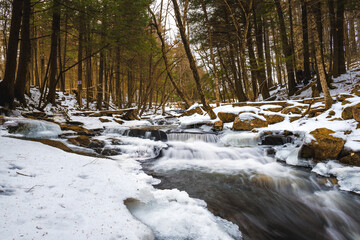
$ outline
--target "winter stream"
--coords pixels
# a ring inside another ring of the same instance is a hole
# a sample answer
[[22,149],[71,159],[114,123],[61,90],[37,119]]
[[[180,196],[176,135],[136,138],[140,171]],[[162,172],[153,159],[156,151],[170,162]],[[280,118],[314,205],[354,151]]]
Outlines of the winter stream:
[[[191,197],[204,200],[208,208],[213,214],[238,225],[244,239],[360,239],[360,203],[359,196],[336,189],[329,179],[320,178],[308,168],[292,167],[265,154],[266,148],[257,145],[259,140],[255,135],[250,133],[230,134],[223,136],[219,141],[217,136],[182,133],[170,135],[167,147],[162,149],[158,157],[142,162],[143,171],[162,181],[156,187],[160,189],[177,189],[187,192]],[[139,203],[128,206],[133,215],[149,226],[157,227],[156,217],[157,212],[150,214],[151,206]],[[181,214],[181,212],[171,211],[166,213],[170,219],[173,214]],[[158,239],[169,239],[158,234]],[[232,238],[241,238],[233,233]],[[172,231],[178,231],[175,224]],[[197,225],[201,229],[201,222]]]
[[[297,157],[299,144],[293,141],[285,142],[271,148],[258,144],[260,140],[258,134],[242,132],[227,132],[220,135],[190,131],[166,134],[158,130],[141,130],[131,131],[120,129],[107,129],[97,138],[106,142],[105,148],[109,148],[119,154],[111,157],[123,168],[127,168],[146,179],[158,189],[151,188],[144,190],[140,201],[134,199],[125,203],[133,215],[152,230],[156,239],[267,239],[280,239],[355,240],[360,240],[360,195],[340,190],[336,183],[332,183],[332,179],[318,176],[309,168],[289,165],[305,165]],[[35,126],[29,126],[32,130],[36,128],[42,137],[47,134],[52,138],[48,133],[56,132],[44,122]],[[32,131],[24,131],[23,136],[36,137]],[[353,179],[357,188],[359,183],[358,174]],[[57,133],[62,132],[58,126]],[[278,161],[279,158],[287,162]],[[66,138],[60,141],[66,142]]]

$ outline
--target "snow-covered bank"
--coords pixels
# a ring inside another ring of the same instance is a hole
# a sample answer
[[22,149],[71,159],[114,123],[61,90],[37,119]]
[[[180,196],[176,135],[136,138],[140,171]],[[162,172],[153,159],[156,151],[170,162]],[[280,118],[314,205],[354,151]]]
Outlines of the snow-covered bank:
[[137,196],[142,188],[146,187],[143,182],[120,169],[115,161],[92,158],[67,153],[57,149],[49,147],[39,143],[0,137],[0,191],[0,206],[2,210],[0,224],[1,239],[10,239],[24,237],[24,239],[38,239],[42,237],[46,239],[104,239],[117,238],[140,239],[152,239],[152,233],[150,229],[132,217],[123,202],[127,198]]
[[[16,239],[21,238],[30,239],[149,239],[160,238],[168,236],[175,236],[182,239],[194,237],[194,233],[201,233],[200,228],[210,234],[205,238],[197,234],[196,239],[229,239],[233,237],[240,238],[241,235],[236,225],[214,216],[206,209],[206,205],[203,201],[191,199],[186,193],[175,190],[166,191],[154,189],[151,184],[155,180],[140,171],[140,164],[134,160],[117,157],[116,161],[107,159],[95,158],[71,154],[39,143],[9,138],[0,136],[0,207],[1,211],[0,226],[0,233],[1,239]],[[138,216],[148,227],[133,217],[125,205],[123,201],[130,198],[139,200],[141,204]],[[163,216],[149,222],[147,218],[142,219],[141,214],[148,216]],[[166,228],[160,226],[167,222]],[[144,206],[157,206],[144,208]],[[207,225],[203,226],[204,221]]]

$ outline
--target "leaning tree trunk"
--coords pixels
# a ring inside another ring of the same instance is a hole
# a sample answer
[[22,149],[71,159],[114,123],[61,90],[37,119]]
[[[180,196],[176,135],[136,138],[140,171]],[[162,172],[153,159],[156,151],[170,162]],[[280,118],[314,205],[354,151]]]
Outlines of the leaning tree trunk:
[[159,37],[161,44],[162,57],[164,62],[167,75],[170,81],[174,87],[179,97],[184,101],[186,109],[187,108],[189,108],[191,104],[189,99],[188,98],[177,84],[171,72],[171,70],[167,56],[166,45],[165,41],[162,34],[159,24],[156,19],[156,17],[152,10],[149,8],[148,8],[150,13],[151,13],[153,21],[153,23],[156,29],[158,37]]
[[26,84],[29,79],[28,77],[30,58],[31,60],[31,56],[30,33],[30,19],[31,5],[30,0],[24,0],[24,7],[21,31],[21,40],[20,49],[19,64],[16,81],[15,86],[15,96],[22,104],[26,105],[25,96],[25,90]]
[[211,119],[216,119],[217,117],[210,106],[208,104],[202,89],[200,78],[196,65],[193,55],[192,55],[188,40],[185,32],[185,28],[182,22],[182,20],[179,7],[177,1],[178,0],[172,0],[174,7],[175,15],[180,34],[185,50],[189,63],[190,67],[192,71],[195,82],[196,83],[197,91],[200,96],[201,101],[203,105],[204,110],[208,113]]
[[23,5],[23,0],[14,0],[12,4],[12,16],[11,20],[10,33],[7,50],[4,79],[0,84],[0,105],[4,106],[8,106],[12,109],[14,98],[14,84],[16,68],[17,64],[16,59],[17,61],[17,56],[19,36],[19,32],[21,23],[21,17]]
[[322,63],[321,54],[321,45],[322,45],[321,41],[321,37],[319,33],[316,28],[315,30],[316,22],[316,17],[313,10],[313,12],[311,20],[312,24],[310,25],[314,26],[312,30],[314,34],[313,33],[314,38],[314,42],[315,56],[317,65],[318,75],[320,79],[320,82],[322,90],[324,94],[325,102],[325,109],[329,109],[332,105],[333,101],[330,94],[326,79],[325,67]]

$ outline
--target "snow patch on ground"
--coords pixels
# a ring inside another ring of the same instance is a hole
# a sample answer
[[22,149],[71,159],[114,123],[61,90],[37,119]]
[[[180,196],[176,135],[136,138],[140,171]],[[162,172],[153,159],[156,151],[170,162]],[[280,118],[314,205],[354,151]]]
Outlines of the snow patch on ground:
[[[167,144],[149,140],[124,137],[122,147],[128,147],[128,153],[114,157],[114,160],[89,157],[72,154],[40,143],[4,137],[5,131],[1,131],[0,139],[0,209],[2,209],[0,221],[1,239],[25,238],[23,239],[39,239],[44,237],[48,239],[144,239],[165,238],[169,236],[174,236],[184,239],[225,239],[240,238],[241,234],[237,226],[227,221],[214,216],[206,209],[206,204],[202,201],[190,198],[187,193],[176,190],[155,190],[152,185],[160,182],[141,171],[140,163],[134,160],[134,157],[147,155],[143,153],[156,146],[163,147]],[[140,221],[133,217],[123,202],[127,199],[135,199],[139,204],[131,209],[134,214]],[[133,146],[137,149],[129,149]]]

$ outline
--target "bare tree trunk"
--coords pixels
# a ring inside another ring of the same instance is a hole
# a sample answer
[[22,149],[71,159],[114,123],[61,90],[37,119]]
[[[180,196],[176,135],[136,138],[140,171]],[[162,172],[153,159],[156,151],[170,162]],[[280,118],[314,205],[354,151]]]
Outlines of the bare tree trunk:
[[286,68],[288,76],[288,95],[291,96],[295,93],[296,89],[296,85],[294,75],[294,70],[293,53],[291,47],[288,43],[288,40],[286,34],[286,29],[285,25],[283,12],[279,0],[274,0],[279,19],[280,27],[280,33],[283,50],[283,52],[287,60],[286,63]]
[[51,41],[50,60],[50,64],[49,85],[49,92],[47,98],[47,102],[52,103],[50,104],[55,104],[56,81],[57,71],[57,57],[58,41],[60,29],[60,4],[59,0],[53,0],[53,13],[52,28]]
[[216,66],[215,57],[213,51],[213,47],[212,32],[208,17],[207,12],[206,6],[205,5],[204,0],[201,0],[202,9],[204,13],[207,30],[208,31],[209,45],[210,53],[211,63],[213,66],[213,73],[215,81],[215,91],[216,101],[216,105],[219,106],[220,98],[219,80]]
[[121,90],[120,73],[120,48],[118,45],[116,48],[115,71],[115,75],[116,93],[117,98],[116,102],[118,107],[120,108],[122,107],[121,100]]
[[109,89],[108,85],[109,75],[109,66],[108,59],[111,59],[108,56],[108,54],[105,55],[104,64],[104,97],[105,109],[108,109],[109,107]]
[[162,57],[164,61],[165,67],[167,74],[168,77],[170,81],[171,82],[180,98],[184,101],[186,109],[187,108],[189,108],[191,104],[190,100],[188,98],[183,92],[177,84],[172,75],[167,56],[166,49],[166,44],[161,31],[159,24],[156,19],[155,15],[149,7],[149,12],[151,13],[153,21],[153,23],[156,29],[157,33],[158,36],[161,42]]
[[[325,69],[323,63],[322,65],[321,52],[321,44],[319,31],[313,28],[314,42],[315,55],[317,64],[318,73],[320,80],[322,90],[324,94],[325,102],[325,109],[327,109],[331,108],[333,101],[330,94],[326,79]],[[312,26],[316,26],[316,18],[315,14],[312,14]]]
[[294,39],[293,20],[292,5],[292,1],[290,0],[288,0],[288,6],[289,12],[288,10],[289,16],[290,34],[290,40],[289,42],[291,49],[293,61],[293,70],[296,71],[296,59],[295,52]]
[[[269,98],[270,96],[266,79],[265,66],[264,57],[263,42],[262,25],[259,26],[259,23],[262,24],[262,21],[261,16],[258,15],[255,9],[255,5],[253,5],[253,13],[254,25],[256,44],[258,56],[257,58],[258,66],[257,71],[258,73],[259,89],[262,95],[262,98],[265,99]],[[259,6],[260,8],[261,6],[261,2]]]
[[204,94],[202,88],[199,75],[194,58],[193,57],[185,31],[185,29],[182,22],[180,11],[177,1],[178,0],[172,0],[174,7],[175,14],[183,45],[184,45],[185,50],[193,75],[196,84],[197,90],[201,100],[204,109],[209,115],[211,119],[216,119],[217,117],[210,106],[208,104]]
[[31,7],[30,0],[24,0],[23,12],[21,32],[21,40],[20,49],[19,64],[16,81],[15,86],[15,96],[22,104],[26,105],[25,96],[25,89],[27,81],[29,81],[28,75],[29,69],[29,65],[31,58],[30,32],[30,19]]
[[308,25],[307,20],[308,22],[307,15],[307,0],[301,0],[301,6],[302,18],[301,16],[302,23],[303,49],[304,72],[304,77],[307,82],[311,77],[310,72],[309,52],[309,48],[308,29]]
[[275,56],[276,74],[279,85],[283,85],[282,81],[282,77],[280,63],[280,53],[279,49],[277,45],[278,39],[276,34],[273,20],[271,18],[271,25],[272,35],[274,40],[273,43],[273,47],[275,52]]
[[354,21],[355,15],[353,12],[349,17],[349,34],[350,46],[351,58],[356,57],[357,51],[356,36],[355,29],[355,25]]
[[[65,23],[64,42],[63,56],[62,63],[62,69],[65,69],[66,63],[67,44],[68,36],[68,19],[69,17],[67,13],[65,13]],[[61,83],[63,93],[65,91],[66,75],[64,72],[61,77]]]
[[337,45],[336,28],[335,19],[334,4],[334,0],[328,0],[329,15],[330,25],[330,65],[329,72],[331,72],[331,75],[334,75],[335,67],[334,68],[335,62],[336,60],[335,60],[337,53],[335,47],[335,45]]
[[13,107],[14,95],[14,89],[15,75],[17,63],[17,52],[18,48],[19,34],[21,22],[21,17],[23,6],[23,0],[14,0],[12,4],[12,16],[10,29],[10,33],[7,50],[5,70],[4,78],[2,82],[0,82],[0,105],[5,106]]
[[334,58],[333,73],[334,77],[337,77],[342,74],[346,72],[344,50],[344,2],[339,0],[336,3],[335,27],[334,38]]
[[[86,81],[86,95],[87,103],[86,107],[89,108],[89,103],[93,100],[92,77],[92,57],[89,57],[86,61],[86,76],[85,74]],[[91,34],[89,29],[87,29],[86,34],[86,44],[85,51],[87,56],[89,56],[90,55],[92,50],[91,43]]]
[[267,21],[265,19],[263,24],[264,30],[263,28],[264,38],[265,57],[266,63],[266,67],[267,79],[268,87],[272,87],[274,85],[272,75],[272,70],[270,46],[269,35],[268,30],[266,26]]
[[[78,61],[80,61],[83,57],[83,50],[84,32],[84,24],[82,19],[84,18],[83,14],[80,14],[79,17],[78,42]],[[78,65],[78,69],[77,88],[77,101],[80,109],[82,106],[82,94],[83,66],[82,62],[81,61]]]

